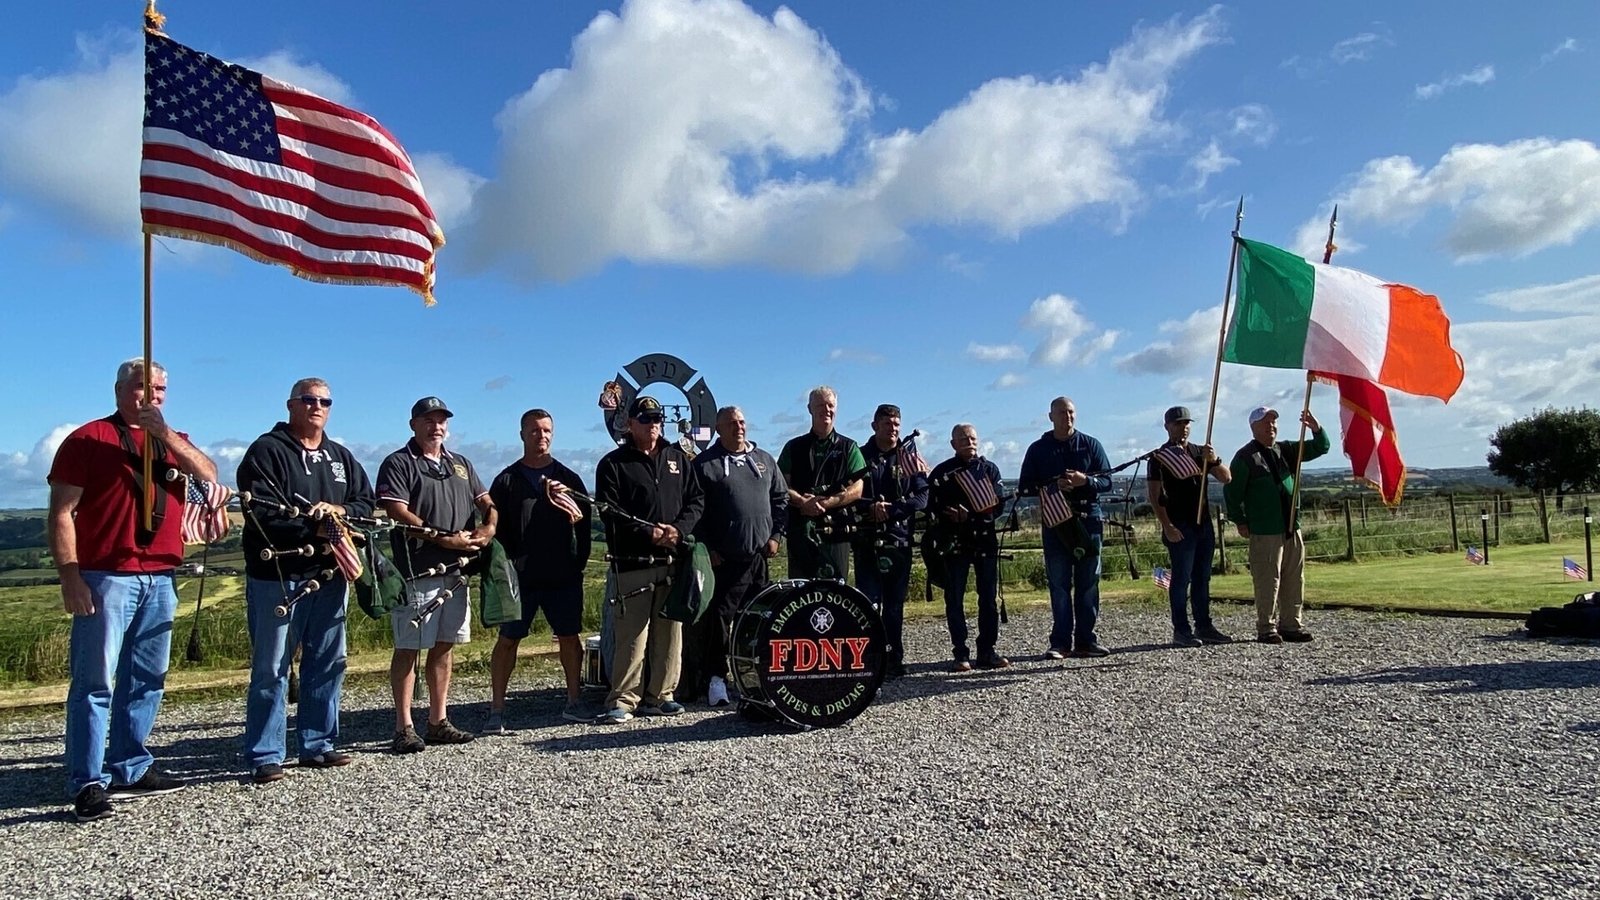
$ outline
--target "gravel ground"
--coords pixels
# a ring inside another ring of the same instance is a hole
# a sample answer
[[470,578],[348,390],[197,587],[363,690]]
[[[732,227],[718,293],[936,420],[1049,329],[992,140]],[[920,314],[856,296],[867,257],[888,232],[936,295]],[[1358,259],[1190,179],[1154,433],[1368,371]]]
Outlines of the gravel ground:
[[[1120,651],[1104,660],[1037,661],[1048,622],[1041,611],[1018,614],[1004,630],[1001,648],[1018,662],[1003,672],[946,673],[942,622],[908,622],[913,671],[846,728],[798,734],[697,708],[678,720],[639,720],[611,730],[560,723],[558,698],[549,685],[514,684],[514,734],[402,758],[383,753],[392,722],[385,694],[370,687],[347,695],[344,727],[358,761],[334,772],[302,771],[263,789],[245,783],[236,761],[243,702],[175,705],[162,713],[154,741],[160,767],[199,782],[185,792],[120,805],[112,820],[78,826],[63,813],[59,713],[0,729],[0,884],[11,897],[1038,897],[1592,897],[1600,895],[1600,839],[1592,826],[1600,748],[1600,669],[1595,645],[1536,642],[1516,636],[1516,623],[1312,613],[1316,644],[1168,649],[1165,615],[1147,607],[1108,608],[1103,636]],[[453,720],[470,729],[486,716],[486,683],[459,682]],[[1238,635],[1253,630],[1248,612],[1231,608],[1220,625]]]

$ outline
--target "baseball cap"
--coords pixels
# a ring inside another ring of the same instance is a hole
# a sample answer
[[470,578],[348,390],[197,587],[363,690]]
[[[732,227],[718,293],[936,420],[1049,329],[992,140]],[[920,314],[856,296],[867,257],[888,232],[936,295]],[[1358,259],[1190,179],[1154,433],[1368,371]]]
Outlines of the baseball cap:
[[1169,424],[1181,422],[1188,422],[1193,420],[1190,410],[1185,406],[1175,406],[1166,410],[1164,417],[1164,423]]
[[642,395],[634,398],[628,409],[628,417],[637,418],[648,415],[664,418],[664,411],[661,405],[655,398],[646,395]]
[[1253,409],[1249,414],[1248,419],[1250,424],[1254,424],[1270,416],[1276,418],[1280,414],[1274,409],[1269,407],[1261,406]]
[[447,418],[453,415],[442,399],[435,396],[429,396],[416,401],[411,410],[411,418],[415,419],[435,411],[443,412]]

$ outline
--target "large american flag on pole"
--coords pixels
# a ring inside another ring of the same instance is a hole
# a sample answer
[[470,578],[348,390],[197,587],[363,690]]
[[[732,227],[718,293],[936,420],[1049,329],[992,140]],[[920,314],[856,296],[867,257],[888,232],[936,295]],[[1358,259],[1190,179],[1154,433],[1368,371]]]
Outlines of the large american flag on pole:
[[226,508],[233,491],[218,482],[206,482],[186,477],[185,501],[180,530],[181,541],[186,544],[210,544],[221,540],[227,535],[230,525]]
[[445,240],[411,160],[395,138],[374,119],[296,87],[181,45],[160,33],[146,31],[143,149],[140,182],[143,231],[226,246],[262,261],[284,265],[301,277],[324,282],[403,285],[417,291],[432,306],[435,253]]

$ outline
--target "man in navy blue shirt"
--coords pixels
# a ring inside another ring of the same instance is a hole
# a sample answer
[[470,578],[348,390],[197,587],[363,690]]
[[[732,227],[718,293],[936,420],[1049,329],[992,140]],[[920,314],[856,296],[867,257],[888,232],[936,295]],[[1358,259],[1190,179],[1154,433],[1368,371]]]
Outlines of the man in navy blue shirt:
[[1103,521],[1097,495],[1111,490],[1110,464],[1101,442],[1075,428],[1076,409],[1072,400],[1062,395],[1051,402],[1049,417],[1053,427],[1028,448],[1020,471],[1019,491],[1034,494],[1051,485],[1060,490],[1088,533],[1087,546],[1070,546],[1058,528],[1042,527],[1043,547],[1053,623],[1045,658],[1103,657],[1111,652],[1100,644],[1095,629],[1098,617]]

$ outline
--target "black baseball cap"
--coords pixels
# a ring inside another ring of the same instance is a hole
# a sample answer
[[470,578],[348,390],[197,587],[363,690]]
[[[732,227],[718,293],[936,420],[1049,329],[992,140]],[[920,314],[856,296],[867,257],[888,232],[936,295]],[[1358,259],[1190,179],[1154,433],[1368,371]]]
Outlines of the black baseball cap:
[[1166,410],[1164,417],[1164,423],[1169,424],[1191,421],[1193,420],[1190,410],[1185,406],[1175,406]]
[[639,418],[643,416],[652,416],[664,418],[664,411],[662,406],[655,398],[645,395],[634,397],[628,409],[629,418]]
[[453,415],[442,399],[435,396],[429,396],[416,401],[411,410],[411,418],[415,419],[436,411],[443,412],[447,418]]

